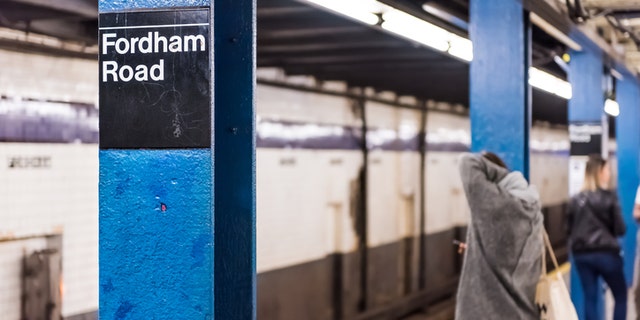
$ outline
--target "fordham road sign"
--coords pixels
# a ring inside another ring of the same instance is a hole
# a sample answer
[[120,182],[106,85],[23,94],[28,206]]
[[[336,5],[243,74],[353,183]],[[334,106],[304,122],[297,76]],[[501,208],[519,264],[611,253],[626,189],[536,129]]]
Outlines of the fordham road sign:
[[100,149],[154,149],[169,148],[176,149],[209,148],[211,144],[211,96],[210,29],[209,8],[164,11],[106,13],[100,14],[99,38],[100,144]]

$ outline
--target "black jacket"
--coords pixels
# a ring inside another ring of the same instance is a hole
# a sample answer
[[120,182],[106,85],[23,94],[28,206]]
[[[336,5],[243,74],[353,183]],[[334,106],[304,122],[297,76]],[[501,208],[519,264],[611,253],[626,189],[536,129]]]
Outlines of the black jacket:
[[612,191],[600,189],[596,191],[585,191],[580,193],[572,198],[569,205],[568,216],[568,222],[570,249],[575,253],[601,251],[608,251],[616,253],[620,253],[620,247],[617,238],[625,234],[626,227],[622,217],[619,203],[615,191]]

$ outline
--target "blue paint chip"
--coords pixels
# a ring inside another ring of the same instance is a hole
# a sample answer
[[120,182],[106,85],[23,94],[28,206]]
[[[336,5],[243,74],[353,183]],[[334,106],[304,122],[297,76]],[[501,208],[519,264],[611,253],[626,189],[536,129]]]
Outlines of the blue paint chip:
[[210,234],[203,234],[193,242],[191,256],[194,260],[194,264],[190,267],[193,269],[200,267],[204,264],[207,251],[212,249],[212,238]]
[[126,319],[127,315],[131,312],[134,307],[132,304],[127,301],[124,301],[120,306],[116,312],[114,318],[115,320],[119,320]]
[[107,279],[101,286],[103,292],[107,293],[113,291],[114,289],[113,282],[112,284],[112,279]]

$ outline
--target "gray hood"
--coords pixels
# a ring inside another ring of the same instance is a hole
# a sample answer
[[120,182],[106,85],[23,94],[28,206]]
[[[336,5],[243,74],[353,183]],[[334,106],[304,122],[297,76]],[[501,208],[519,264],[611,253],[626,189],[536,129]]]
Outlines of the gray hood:
[[540,210],[540,197],[536,188],[528,184],[521,172],[515,171],[505,176],[498,184],[499,187],[507,191],[516,198],[520,199],[523,205],[526,209],[536,211]]

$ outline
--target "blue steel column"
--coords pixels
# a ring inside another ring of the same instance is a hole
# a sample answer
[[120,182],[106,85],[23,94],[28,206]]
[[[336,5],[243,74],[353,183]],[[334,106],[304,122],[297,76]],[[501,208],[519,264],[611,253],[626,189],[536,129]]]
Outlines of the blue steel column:
[[139,0],[135,1],[99,0],[100,13],[119,11],[179,7],[212,7],[211,16],[219,17],[211,34],[215,39],[212,83],[214,107],[211,149],[156,149],[100,150],[100,319],[215,319],[247,319],[255,319],[255,150],[254,135],[255,1],[216,1],[216,7],[208,0]]
[[[571,51],[571,57],[569,77],[572,87],[572,97],[568,103],[568,119],[569,123],[598,123],[602,122],[604,101],[603,82],[603,58],[601,52],[585,50],[581,52]],[[571,296],[574,303],[580,319],[584,319],[584,297],[581,283],[575,267],[571,267]],[[603,308],[603,301],[598,301],[601,311]]]
[[215,318],[221,320],[243,320],[256,318],[255,310],[256,298],[255,267],[256,259],[255,250],[256,222],[255,199],[255,74],[256,0],[215,0],[214,18],[215,46],[215,138],[214,142],[215,166],[215,270]]
[[636,249],[636,239],[637,227],[633,217],[633,212],[637,187],[640,182],[640,112],[640,85],[635,77],[631,75],[625,75],[625,80],[618,82],[616,95],[620,108],[620,115],[616,120],[616,131],[618,170],[618,191],[624,219],[627,226],[627,232],[623,240],[624,262],[624,268],[628,286],[632,284]]
[[531,121],[530,114],[531,107],[528,80],[530,37],[530,24],[520,1],[508,0],[484,0],[470,2],[470,35],[473,42],[473,60],[470,67],[470,111],[472,142],[472,152],[490,151],[500,155],[511,169],[521,171],[527,178],[529,173],[529,133]]

